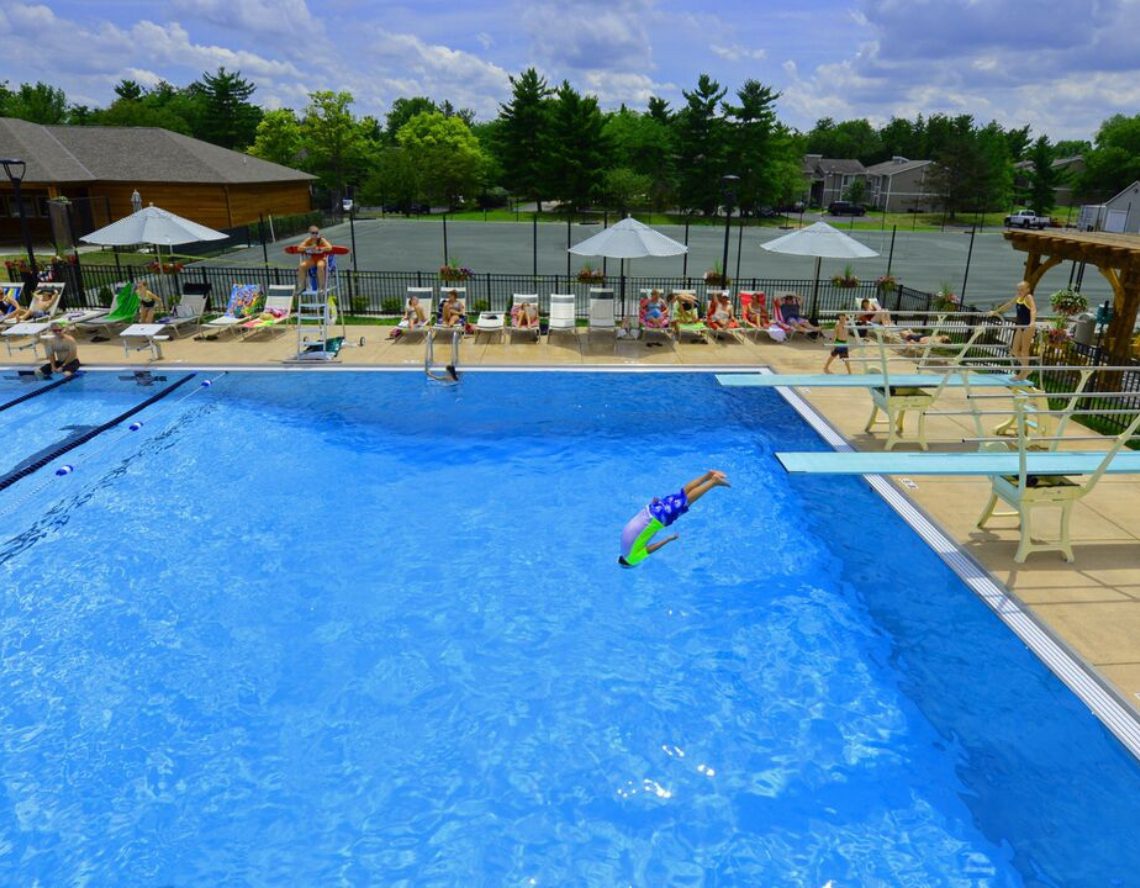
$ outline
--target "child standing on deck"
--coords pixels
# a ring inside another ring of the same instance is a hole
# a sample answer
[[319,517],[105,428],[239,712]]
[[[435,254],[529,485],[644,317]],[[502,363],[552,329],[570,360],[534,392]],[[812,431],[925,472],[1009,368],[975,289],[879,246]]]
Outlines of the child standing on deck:
[[848,319],[846,314],[839,314],[834,332],[834,345],[823,369],[824,373],[831,374],[830,366],[837,357],[843,361],[849,374],[851,373],[851,367],[849,361],[849,351],[847,343],[847,325]]

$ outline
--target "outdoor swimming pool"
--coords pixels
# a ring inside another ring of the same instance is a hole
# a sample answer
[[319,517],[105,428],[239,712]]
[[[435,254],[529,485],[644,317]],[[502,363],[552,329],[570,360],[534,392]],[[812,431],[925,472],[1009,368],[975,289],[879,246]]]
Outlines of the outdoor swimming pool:
[[[467,373],[459,386],[432,385],[415,373],[171,373],[150,387],[96,372],[1,412],[0,598],[0,884],[594,885],[1127,886],[1139,871],[1140,765],[863,481],[787,477],[771,452],[824,446],[773,390],[720,388],[711,374]],[[712,466],[727,471],[734,487],[712,492],[678,523],[679,541],[629,572],[615,565],[620,527],[645,502]],[[124,422],[41,467],[62,442],[91,431],[186,377],[181,387]],[[0,405],[32,389],[0,378]]]

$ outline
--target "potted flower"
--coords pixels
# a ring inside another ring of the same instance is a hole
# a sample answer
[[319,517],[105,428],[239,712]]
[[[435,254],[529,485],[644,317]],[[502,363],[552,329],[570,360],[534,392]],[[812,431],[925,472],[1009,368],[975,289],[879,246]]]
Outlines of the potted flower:
[[730,280],[723,271],[718,261],[711,270],[706,271],[703,278],[706,285],[714,287],[726,287],[730,284]]
[[1050,304],[1055,314],[1068,318],[1087,310],[1089,305],[1087,298],[1079,292],[1068,288],[1064,288],[1053,293],[1050,298]]
[[458,265],[454,260],[450,260],[439,268],[439,277],[445,282],[460,282],[468,280],[474,273],[470,268]]
[[833,285],[842,288],[854,288],[858,286],[860,282],[853,272],[852,268],[849,264],[845,266],[842,272],[834,274],[831,279]]
[[876,285],[880,294],[887,295],[894,293],[898,286],[897,278],[889,274],[885,274],[876,279]]
[[1045,332],[1046,339],[1049,344],[1056,346],[1061,346],[1069,342],[1072,337],[1065,317],[1057,317],[1053,323]]
[[935,294],[932,303],[934,311],[955,311],[959,308],[960,299],[954,292],[950,284],[944,282]]
[[595,268],[588,264],[584,264],[579,270],[577,274],[577,281],[581,283],[604,283],[605,277],[601,268]]

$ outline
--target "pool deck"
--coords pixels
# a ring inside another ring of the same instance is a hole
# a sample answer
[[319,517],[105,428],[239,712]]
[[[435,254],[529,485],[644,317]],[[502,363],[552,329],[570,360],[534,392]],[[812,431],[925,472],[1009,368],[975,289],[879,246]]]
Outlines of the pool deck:
[[[1140,507],[1140,476],[1108,475],[1073,509],[1072,530],[1075,563],[1067,564],[1057,552],[1032,553],[1023,566],[1012,562],[1019,535],[1012,519],[996,519],[989,530],[978,530],[974,524],[988,497],[988,479],[924,477],[893,482],[1036,617],[1059,640],[1092,667],[1132,710],[1140,715]],[[525,368],[531,366],[597,366],[683,368],[770,367],[777,373],[820,373],[829,349],[821,343],[799,340],[783,344],[725,339],[709,344],[683,343],[649,347],[645,341],[616,340],[612,333],[589,336],[581,329],[578,336],[558,335],[552,343],[516,337],[512,343],[483,335],[464,338],[461,364]],[[296,353],[295,327],[244,341],[223,336],[213,341],[196,341],[192,336],[163,343],[164,359],[153,362],[149,352],[139,350],[126,358],[119,338],[99,343],[80,341],[80,358],[90,367],[174,368],[180,364],[199,366],[276,366]],[[885,435],[862,432],[870,409],[870,396],[856,389],[823,388],[798,392],[857,450],[880,450]],[[425,349],[421,336],[388,341],[389,326],[361,326],[348,328],[351,343],[365,337],[365,346],[344,349],[339,367],[421,368]],[[973,434],[969,416],[930,416],[926,433],[934,449],[970,449],[959,440]],[[938,409],[966,408],[961,392],[946,391]],[[30,350],[2,362],[10,366],[32,366]],[[1056,534],[1057,520],[1046,514],[1040,523],[1046,537]],[[437,359],[448,356],[449,343],[436,343]],[[915,419],[907,417],[907,433],[912,432]],[[896,449],[913,450],[916,446],[905,442]],[[1078,427],[1072,434],[1091,434]],[[838,361],[833,369],[844,372]]]

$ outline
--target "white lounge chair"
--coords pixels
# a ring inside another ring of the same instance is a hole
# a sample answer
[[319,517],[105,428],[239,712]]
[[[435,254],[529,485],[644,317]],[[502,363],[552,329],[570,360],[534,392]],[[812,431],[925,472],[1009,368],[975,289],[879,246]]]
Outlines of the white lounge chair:
[[551,294],[548,324],[548,344],[554,333],[568,333],[577,337],[576,298],[574,294]]
[[214,338],[223,333],[235,330],[260,312],[264,297],[260,284],[250,284],[234,283],[224,314],[202,324],[202,331],[197,338]]
[[589,300],[587,334],[589,338],[597,331],[616,333],[617,327],[615,318],[614,293],[612,289],[591,288],[589,292]]
[[501,342],[505,328],[506,322],[506,314],[502,312],[488,311],[481,311],[474,326],[476,337],[480,334],[498,335]]
[[[35,349],[41,337],[48,329],[52,321],[58,315],[60,299],[65,285],[61,283],[42,283],[37,286],[37,291],[53,290],[53,295],[41,314],[35,317],[7,325],[2,335],[9,355],[15,350]],[[28,340],[19,344],[19,340]]]
[[295,287],[291,285],[271,285],[264,304],[260,313],[241,324],[243,338],[248,338],[278,327],[283,327],[293,315],[294,291]]
[[[457,330],[464,333],[466,325],[466,288],[460,287],[449,287],[440,289],[438,306],[435,319],[432,325],[435,330],[441,332],[453,332]],[[449,296],[454,292],[459,303],[461,316],[458,323],[450,325],[444,323],[444,306]]]
[[535,342],[539,341],[541,334],[541,328],[539,323],[532,327],[522,328],[518,326],[518,316],[523,306],[534,305],[536,320],[538,315],[539,298],[537,294],[524,294],[514,293],[512,300],[511,322],[509,333],[512,340],[515,334],[533,336]]
[[158,361],[163,357],[161,344],[179,335],[179,331],[190,326],[198,328],[205,310],[206,298],[205,294],[189,294],[183,296],[171,315],[161,318],[150,324],[132,324],[120,333],[125,355],[129,356],[132,351],[150,350],[153,358]]
[[[432,288],[408,287],[406,293],[404,308],[404,316],[397,324],[393,336],[425,333],[432,323],[432,316],[434,292]],[[413,327],[409,322],[407,313],[411,307],[411,301],[414,297],[423,311],[424,322]]]

